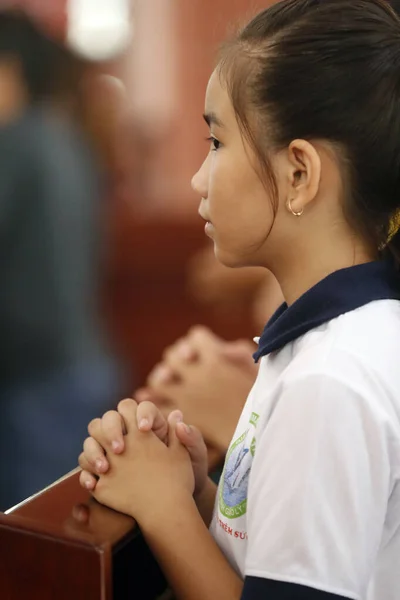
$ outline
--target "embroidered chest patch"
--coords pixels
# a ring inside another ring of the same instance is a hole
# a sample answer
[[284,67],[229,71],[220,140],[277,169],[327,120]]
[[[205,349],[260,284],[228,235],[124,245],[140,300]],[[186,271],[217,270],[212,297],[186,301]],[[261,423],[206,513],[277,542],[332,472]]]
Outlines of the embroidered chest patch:
[[247,498],[248,484],[252,461],[254,457],[256,444],[255,429],[259,418],[258,414],[253,412],[250,418],[248,427],[240,437],[232,443],[227,455],[221,483],[219,487],[219,508],[221,513],[227,518],[232,519],[240,517],[244,515],[247,509]]

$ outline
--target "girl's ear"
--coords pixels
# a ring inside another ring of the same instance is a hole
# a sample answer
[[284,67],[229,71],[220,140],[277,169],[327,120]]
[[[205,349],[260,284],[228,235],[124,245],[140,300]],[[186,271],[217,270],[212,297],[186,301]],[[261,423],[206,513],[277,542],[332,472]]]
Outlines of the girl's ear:
[[299,139],[292,141],[288,148],[288,173],[289,185],[288,196],[293,212],[300,213],[315,199],[318,193],[321,179],[321,159],[317,150],[313,144],[305,140]]

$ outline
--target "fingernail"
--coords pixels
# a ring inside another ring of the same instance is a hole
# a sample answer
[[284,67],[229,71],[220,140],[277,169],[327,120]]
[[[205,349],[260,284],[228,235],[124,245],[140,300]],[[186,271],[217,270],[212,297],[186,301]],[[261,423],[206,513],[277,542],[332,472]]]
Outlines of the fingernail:
[[187,434],[189,434],[193,431],[192,430],[190,426],[185,424],[184,427],[185,425],[185,430]]
[[146,429],[149,425],[149,419],[145,418],[142,418],[139,424],[139,429]]
[[112,445],[112,450],[115,452],[119,452],[121,449],[121,443],[117,441],[113,441],[111,447]]
[[104,463],[101,459],[97,459],[95,464],[96,466],[96,470],[98,471],[102,471],[104,467]]
[[85,487],[89,490],[93,489],[93,487],[94,487],[92,482],[88,480],[88,481],[85,482]]
[[167,418],[169,424],[175,426],[183,422],[183,415],[181,411],[179,410],[174,410],[169,413],[168,418],[168,420]]

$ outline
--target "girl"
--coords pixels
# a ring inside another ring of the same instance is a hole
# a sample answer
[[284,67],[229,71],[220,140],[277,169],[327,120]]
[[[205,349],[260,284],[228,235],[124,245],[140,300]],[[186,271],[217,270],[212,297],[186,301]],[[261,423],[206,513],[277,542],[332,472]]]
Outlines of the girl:
[[[286,301],[267,324],[254,357],[261,362],[257,380],[249,396],[232,441],[218,492],[207,479],[204,447],[197,431],[187,427],[175,412],[166,424],[153,406],[124,400],[117,411],[91,423],[81,460],[81,483],[92,489],[96,500],[135,517],[179,599],[192,600],[225,599],[396,600],[400,586],[400,369],[400,278],[398,273],[400,196],[400,22],[390,7],[380,0],[286,0],[262,12],[224,49],[206,90],[205,119],[210,128],[210,152],[192,184],[201,198],[200,211],[220,262],[229,266],[265,266],[277,277]],[[98,482],[93,476],[96,459]]]

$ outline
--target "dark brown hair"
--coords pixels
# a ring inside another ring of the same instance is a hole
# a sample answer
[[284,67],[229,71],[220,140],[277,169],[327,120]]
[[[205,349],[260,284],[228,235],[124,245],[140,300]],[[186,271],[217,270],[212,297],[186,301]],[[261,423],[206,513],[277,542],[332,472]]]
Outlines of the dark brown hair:
[[400,259],[400,235],[394,236],[388,245],[391,226],[400,209],[400,19],[385,0],[284,0],[260,13],[231,41],[223,47],[219,65],[220,75],[229,92],[239,125],[256,153],[266,181],[276,195],[276,185],[269,159],[270,153],[287,147],[293,139],[324,140],[331,144],[343,169],[345,186],[344,209],[347,219],[380,249],[386,246]]

